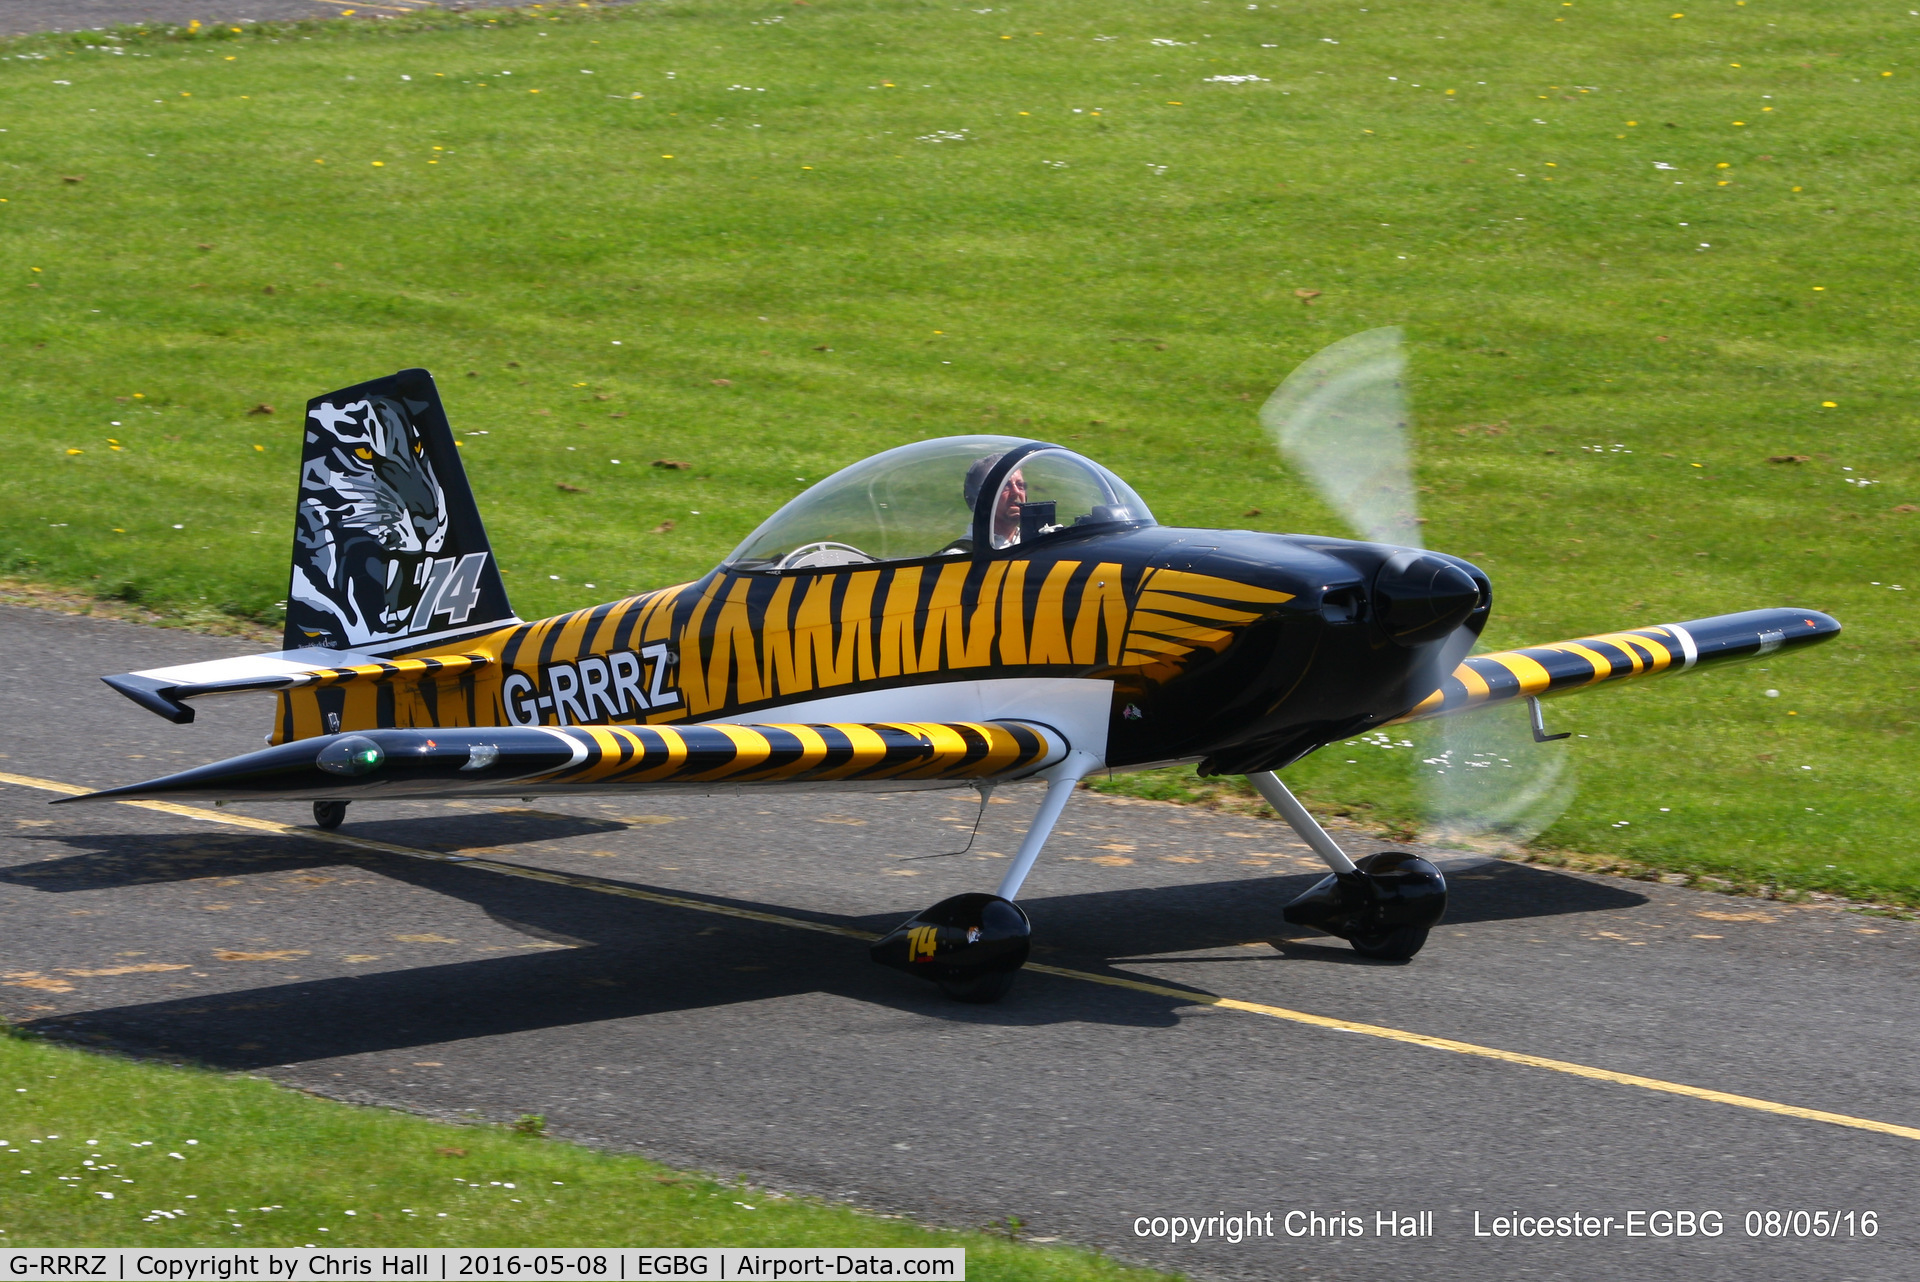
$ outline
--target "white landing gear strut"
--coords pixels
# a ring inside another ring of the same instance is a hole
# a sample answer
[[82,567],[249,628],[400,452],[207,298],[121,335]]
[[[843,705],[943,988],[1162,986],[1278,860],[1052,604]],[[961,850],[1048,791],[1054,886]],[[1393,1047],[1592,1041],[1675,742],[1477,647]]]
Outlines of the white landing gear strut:
[[1329,866],[1335,874],[1352,874],[1358,867],[1272,771],[1246,776],[1247,780],[1288,824]]
[[1049,786],[1015,858],[994,895],[976,892],[954,896],[910,918],[873,945],[869,953],[876,962],[934,981],[950,998],[978,1004],[995,1001],[1006,994],[1030,953],[1031,923],[1014,901],[1079,781],[1102,763],[1093,753],[1074,751],[1039,775]]
[[1248,781],[1333,871],[1284,908],[1283,917],[1290,924],[1308,926],[1349,941],[1357,952],[1376,959],[1404,961],[1416,954],[1444,913],[1447,893],[1443,875],[1431,862],[1407,852],[1379,852],[1356,862],[1349,857],[1272,771],[1248,776]]
[[999,897],[1011,901],[1017,896],[1026,878],[1080,780],[1101,764],[1092,754],[1075,751],[1037,776],[1048,781],[1048,790],[1010,868],[1005,875],[996,892]]

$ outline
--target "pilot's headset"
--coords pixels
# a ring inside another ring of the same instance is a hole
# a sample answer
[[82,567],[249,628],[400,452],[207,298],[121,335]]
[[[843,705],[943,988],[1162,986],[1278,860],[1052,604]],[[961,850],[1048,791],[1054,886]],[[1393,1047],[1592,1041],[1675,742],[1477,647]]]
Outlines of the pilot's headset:
[[978,498],[986,480],[996,464],[1004,457],[1004,451],[986,456],[974,462],[967,471],[963,485],[963,496],[969,511],[976,509]]

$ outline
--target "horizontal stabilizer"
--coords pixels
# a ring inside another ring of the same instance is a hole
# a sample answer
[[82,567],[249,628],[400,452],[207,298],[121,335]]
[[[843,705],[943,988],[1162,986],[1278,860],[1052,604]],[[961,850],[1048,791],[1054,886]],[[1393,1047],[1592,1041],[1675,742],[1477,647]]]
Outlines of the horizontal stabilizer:
[[1599,684],[1751,659],[1823,642],[1840,633],[1840,622],[1818,611],[1775,608],[1730,614],[1686,622],[1610,633],[1466,658],[1439,688],[1397,721],[1423,720],[1527,698],[1560,695]]
[[1023,778],[1063,759],[1070,748],[1063,734],[1049,726],[1027,721],[740,725],[516,727],[372,730],[304,739],[139,784],[63,799],[67,801],[152,799],[231,801],[296,801],[483,796],[520,796],[653,790],[717,791],[741,785],[828,783],[869,787],[918,788]]
[[[395,660],[376,660],[345,666],[314,667],[290,661],[285,653],[192,665],[192,677],[186,677],[187,668],[164,669],[102,677],[107,684],[148,709],[180,725],[193,721],[195,711],[183,701],[194,698],[260,691],[275,692],[305,687],[326,687],[358,682],[377,682],[454,676],[494,662],[493,656],[483,653],[459,654]],[[330,651],[329,657],[340,657],[339,651]]]

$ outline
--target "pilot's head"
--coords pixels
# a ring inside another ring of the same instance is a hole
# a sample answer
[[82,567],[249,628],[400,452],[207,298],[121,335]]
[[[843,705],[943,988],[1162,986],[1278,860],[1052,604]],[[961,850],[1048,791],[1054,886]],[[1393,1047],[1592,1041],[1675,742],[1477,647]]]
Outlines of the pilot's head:
[[[993,507],[991,523],[992,546],[1004,547],[1020,541],[1020,510],[1026,499],[1026,488],[1023,474],[1017,467],[1002,482]],[[978,459],[967,471],[962,493],[970,510],[974,508],[988,476],[1005,453],[998,453]]]
[[970,511],[977,505],[978,497],[988,475],[996,463],[1003,457],[1005,453],[995,453],[976,460],[968,469],[963,484],[963,499]]

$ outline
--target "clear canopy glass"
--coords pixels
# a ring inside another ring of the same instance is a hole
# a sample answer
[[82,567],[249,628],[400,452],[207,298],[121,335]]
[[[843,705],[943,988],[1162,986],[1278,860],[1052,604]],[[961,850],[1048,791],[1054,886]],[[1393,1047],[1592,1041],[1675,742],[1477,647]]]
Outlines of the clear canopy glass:
[[1153,518],[1137,495],[1111,472],[1069,451],[1049,447],[1025,456],[992,495],[983,493],[985,480],[1005,453],[1031,444],[1018,438],[982,435],[939,439],[898,447],[855,464],[814,485],[773,514],[730,555],[728,563],[739,569],[804,569],[972,553],[975,509],[988,513],[991,546],[1001,548],[1079,527],[1114,523],[1151,524]]

